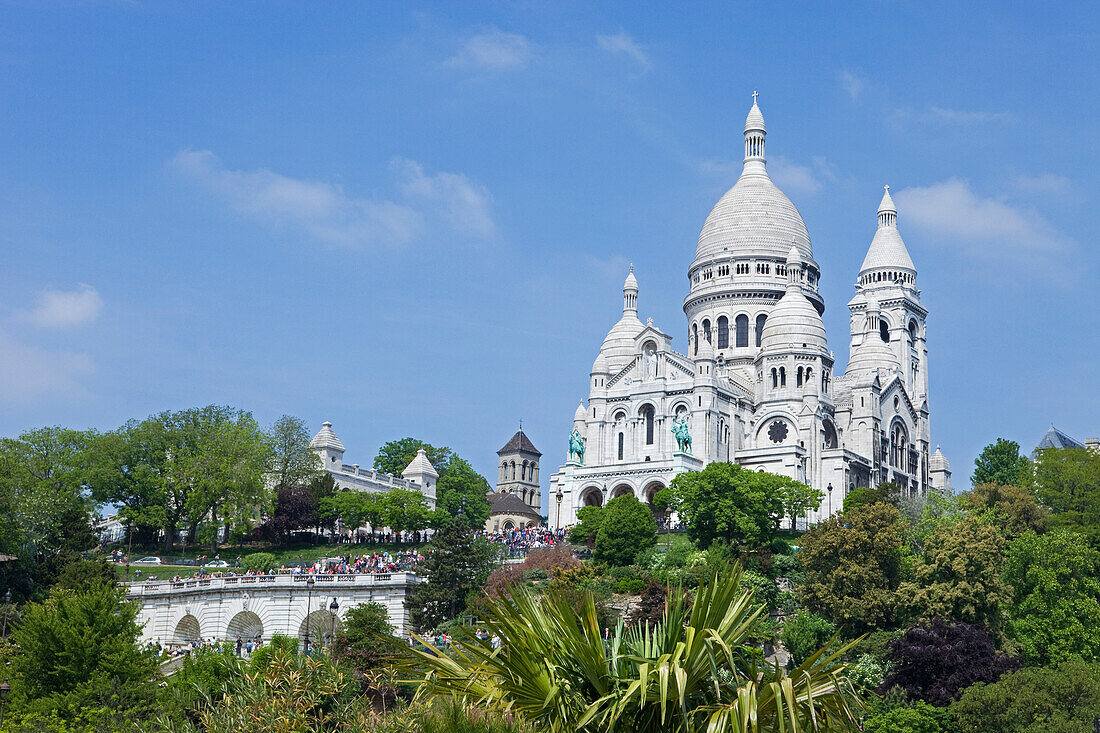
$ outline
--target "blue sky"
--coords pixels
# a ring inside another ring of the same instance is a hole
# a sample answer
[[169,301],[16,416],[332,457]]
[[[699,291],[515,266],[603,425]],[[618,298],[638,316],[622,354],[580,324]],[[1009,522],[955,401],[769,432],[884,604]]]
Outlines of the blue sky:
[[829,340],[840,364],[847,362],[847,301],[874,228],[883,183],[891,184],[929,318],[933,434],[964,485],[977,451],[1000,435],[1034,446],[1051,421],[1078,439],[1100,434],[1100,309],[1096,308],[1100,10],[1095,3],[932,3],[928,2],[675,4],[489,3],[153,3],[15,2],[0,9],[0,435],[51,423],[104,429],[158,411],[220,402],[249,409],[265,424],[288,412],[317,427],[330,419],[348,449],[346,461],[368,464],[382,441],[409,435],[452,446],[485,474],[520,420],[550,465],[563,460],[572,416],[602,337],[621,313],[621,283],[632,261],[641,287],[639,307],[685,349],[687,270],[704,217],[740,171],[743,121],[756,88],[768,126],[769,171],[806,220],[822,275]]

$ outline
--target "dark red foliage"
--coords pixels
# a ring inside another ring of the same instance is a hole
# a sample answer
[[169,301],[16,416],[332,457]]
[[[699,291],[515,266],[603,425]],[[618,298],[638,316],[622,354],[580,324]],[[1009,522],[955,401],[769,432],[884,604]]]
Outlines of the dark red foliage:
[[938,619],[928,624],[921,624],[911,629],[890,644],[888,659],[894,666],[881,687],[882,692],[898,685],[912,699],[919,699],[936,706],[946,706],[959,697],[963,689],[977,682],[996,682],[1002,674],[1019,668],[1021,660],[998,653],[987,632],[983,628],[964,623],[950,624]]

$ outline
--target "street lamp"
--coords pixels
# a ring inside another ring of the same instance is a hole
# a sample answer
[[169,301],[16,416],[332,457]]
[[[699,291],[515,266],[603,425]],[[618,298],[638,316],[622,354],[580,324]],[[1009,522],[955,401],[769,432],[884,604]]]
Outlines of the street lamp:
[[335,642],[335,626],[339,605],[335,596],[329,606],[331,617],[330,650],[330,654]]
[[306,628],[305,635],[305,652],[308,656],[310,653],[310,623],[309,619],[311,610],[311,597],[315,582],[314,576],[311,574],[307,580],[306,583],[308,589],[307,598],[307,611],[305,619],[305,624]]
[[830,481],[827,487],[827,489],[829,500],[828,507],[829,505],[829,515],[832,516],[831,496],[833,491],[833,487]]
[[563,499],[563,491],[559,488],[556,494],[557,510],[557,514],[556,529],[560,532],[561,528],[560,523],[560,516],[561,506]]
[[0,725],[3,725],[3,717],[4,709],[10,690],[10,686],[6,677],[2,683],[0,683]]
[[6,638],[6,627],[8,618],[8,614],[12,596],[10,587],[5,593],[4,598],[5,606],[4,610],[3,625],[2,631],[0,631],[0,639]]

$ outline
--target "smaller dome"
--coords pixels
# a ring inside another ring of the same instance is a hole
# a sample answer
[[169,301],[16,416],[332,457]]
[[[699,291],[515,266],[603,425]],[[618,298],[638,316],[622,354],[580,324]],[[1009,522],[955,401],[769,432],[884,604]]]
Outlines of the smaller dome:
[[582,401],[578,406],[575,412],[574,417],[574,421],[582,423],[586,421],[587,414],[584,405]]
[[755,131],[761,131],[766,132],[764,120],[761,111],[754,98],[754,102],[748,114],[746,119],[744,132]]
[[635,337],[645,328],[634,312],[628,312],[623,314],[622,318],[610,329],[601,346],[600,355],[605,358],[608,368],[608,372],[617,371],[635,357]]
[[889,193],[889,185],[884,186],[884,194],[877,212],[880,214],[887,213],[897,213],[896,207]]
[[602,352],[595,358],[591,372],[593,374],[600,374],[600,375],[609,373],[608,363]]
[[937,445],[936,449],[929,460],[929,464],[932,471],[950,471],[950,465],[948,461],[941,451],[939,446]]
[[823,350],[827,348],[826,332],[820,315],[817,310],[802,292],[800,287],[788,289],[768,314],[761,336],[761,345],[764,350],[771,350],[791,346],[799,348],[805,345]]
[[715,358],[715,351],[710,341],[700,336],[700,341],[697,355],[695,358],[696,361],[713,361]]
[[345,448],[332,429],[332,422],[325,421],[321,429],[311,441],[310,446],[314,449],[331,449],[343,453]]
[[861,274],[878,269],[904,270],[915,275],[916,269],[897,228],[897,211],[889,191],[889,186],[885,186],[884,194],[878,209],[878,227],[860,270]]

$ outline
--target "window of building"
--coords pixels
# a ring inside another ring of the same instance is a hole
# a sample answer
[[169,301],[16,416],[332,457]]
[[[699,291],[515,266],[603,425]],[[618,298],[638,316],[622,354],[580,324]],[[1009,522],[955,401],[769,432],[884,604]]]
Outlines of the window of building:
[[724,349],[729,347],[729,329],[728,318],[725,316],[720,316],[717,321],[717,345],[719,349]]
[[803,383],[803,367],[799,366],[797,370],[796,377],[796,387],[801,387]]
[[772,388],[778,388],[778,374],[777,369],[773,368],[771,370],[771,374]]
[[699,343],[698,334],[698,324],[692,324],[692,331],[693,351],[693,355],[697,356],[698,354]]
[[890,342],[889,325],[886,320],[880,317],[879,322],[879,330],[880,336],[883,342]]
[[712,343],[711,324],[708,318],[702,321],[703,334],[705,339],[708,343]]
[[736,340],[736,346],[742,348],[748,346],[748,316],[744,314],[740,314],[735,318]]
[[756,347],[760,347],[762,343],[762,335],[767,317],[765,314],[759,314],[756,319],[755,324],[755,343]]
[[647,404],[643,409],[643,416],[645,421],[646,439],[646,444],[651,446],[654,442],[654,408]]
[[618,460],[623,460],[624,454],[624,433],[619,431],[618,436],[618,447],[617,454]]
[[718,268],[718,276],[728,276],[730,271],[728,265],[720,265]]

